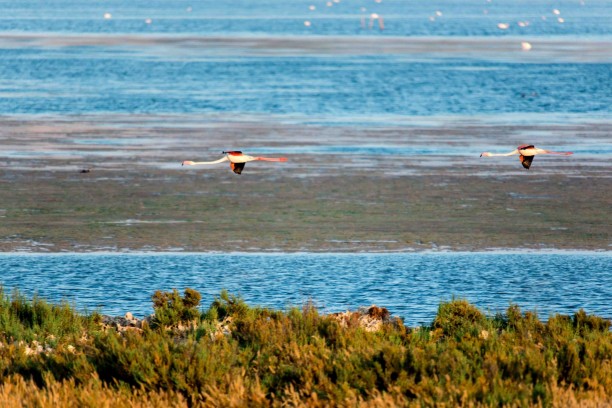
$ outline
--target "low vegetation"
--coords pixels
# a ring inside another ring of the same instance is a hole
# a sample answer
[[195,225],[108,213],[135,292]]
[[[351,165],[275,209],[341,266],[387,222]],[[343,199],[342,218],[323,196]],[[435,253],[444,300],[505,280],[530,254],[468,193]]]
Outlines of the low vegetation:
[[61,406],[224,406],[479,406],[603,406],[612,404],[612,338],[611,321],[579,311],[572,316],[556,314],[543,323],[534,312],[523,312],[514,304],[504,313],[489,317],[462,299],[442,303],[430,327],[409,328],[390,318],[376,331],[367,331],[356,322],[343,324],[331,315],[321,315],[312,304],[283,311],[247,306],[241,298],[222,292],[207,309],[200,307],[201,295],[193,290],[154,293],[152,299],[156,315],[136,329],[120,331],[103,324],[100,314],[79,315],[68,304],[52,305],[36,297],[28,300],[16,292],[8,295],[0,290],[0,406],[56,407]]

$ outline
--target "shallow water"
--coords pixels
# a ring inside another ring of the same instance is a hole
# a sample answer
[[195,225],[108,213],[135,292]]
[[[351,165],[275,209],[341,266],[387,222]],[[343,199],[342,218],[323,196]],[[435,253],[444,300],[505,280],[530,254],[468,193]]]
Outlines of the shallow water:
[[[77,0],[23,1],[1,0],[0,7],[4,12],[0,17],[0,31],[76,32],[85,33],[186,33],[232,35],[251,34],[278,35],[342,35],[463,36],[516,35],[611,35],[612,31],[609,23],[610,7],[608,0],[504,1],[467,0],[459,2],[452,0],[414,1],[400,0],[351,0],[331,1],[315,0],[237,0],[196,2],[183,0],[172,1],[154,0],[107,0],[99,2],[85,2]],[[380,30],[379,19],[371,20],[373,13],[383,19],[384,30]],[[508,28],[504,30],[498,28],[499,23],[508,23]]]
[[323,312],[335,312],[375,304],[386,307],[395,315],[403,317],[408,325],[429,324],[435,316],[439,303],[457,297],[466,299],[488,313],[504,312],[510,304],[518,304],[523,311],[536,311],[543,320],[555,313],[571,314],[583,308],[589,313],[612,318],[612,255],[607,253],[559,252],[550,253],[493,253],[300,254],[0,254],[0,282],[8,293],[13,287],[28,295],[35,293],[50,301],[68,300],[82,310],[99,310],[104,314],[121,315],[129,311],[141,316],[152,312],[150,296],[157,290],[193,288],[201,292],[205,309],[222,289],[243,297],[248,304],[283,309],[292,306],[300,306],[311,299]]
[[310,121],[319,116],[333,116],[337,119],[386,115],[416,116],[498,114],[525,112],[536,113],[597,114],[604,115],[612,109],[612,86],[610,63],[532,63],[466,59],[461,54],[431,61],[407,61],[404,55],[349,56],[241,56],[220,58],[191,55],[152,57],[133,51],[95,46],[65,48],[41,47],[0,50],[0,114],[171,113],[214,113],[302,115]]
[[[612,9],[607,1],[559,1],[513,2],[455,1],[414,2],[387,0],[381,2],[344,0],[327,6],[325,1],[259,1],[237,0],[226,2],[107,1],[91,3],[69,0],[0,2],[0,81],[0,115],[37,114],[148,113],[301,115],[307,124],[325,116],[361,124],[373,117],[525,113],[609,115],[612,106],[611,53],[610,49]],[[368,28],[372,13],[385,17],[385,29]],[[533,50],[521,52],[521,41],[533,42]],[[475,44],[472,40],[493,40],[489,45]],[[504,31],[497,27],[499,21],[510,24]]]

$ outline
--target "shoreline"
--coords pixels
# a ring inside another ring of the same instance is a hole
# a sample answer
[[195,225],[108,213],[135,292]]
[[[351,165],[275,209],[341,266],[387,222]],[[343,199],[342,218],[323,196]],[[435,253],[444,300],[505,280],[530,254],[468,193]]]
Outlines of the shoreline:
[[9,256],[79,256],[83,255],[100,256],[214,256],[218,255],[225,256],[340,256],[366,256],[421,255],[521,255],[525,254],[536,255],[582,255],[586,256],[595,255],[601,255],[612,256],[612,249],[595,249],[591,250],[577,249],[539,249],[517,248],[493,248],[488,250],[459,251],[447,250],[434,250],[430,249],[416,250],[411,249],[392,251],[315,251],[308,252],[300,251],[209,251],[193,252],[171,251],[139,251],[135,250],[117,251],[59,251],[55,252],[47,251],[10,251],[0,252],[0,257]]

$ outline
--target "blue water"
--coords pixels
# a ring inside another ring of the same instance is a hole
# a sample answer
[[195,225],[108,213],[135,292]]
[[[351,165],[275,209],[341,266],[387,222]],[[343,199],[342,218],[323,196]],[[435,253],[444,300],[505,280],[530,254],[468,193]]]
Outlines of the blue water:
[[612,110],[612,72],[610,64],[518,64],[470,61],[404,62],[401,56],[353,57],[248,57],[198,60],[185,55],[179,60],[154,59],[130,53],[112,53],[87,59],[87,50],[0,50],[0,113],[173,113],[224,112],[288,115],[351,117],[375,115],[402,115],[421,116],[450,114],[455,115],[527,112],[536,113],[606,113]]
[[[71,115],[104,113],[167,114],[285,115],[302,117],[304,122],[314,122],[318,116],[353,122],[383,116],[490,115],[511,113],[576,114],[606,117],[612,112],[612,72],[609,51],[584,62],[574,50],[569,61],[556,58],[528,59],[537,52],[539,40],[561,39],[566,40],[612,40],[612,5],[607,0],[537,1],[468,1],[342,0],[329,8],[324,1],[303,0],[229,1],[169,1],[111,0],[92,2],[70,0],[36,1],[4,1],[0,1],[0,115],[28,114],[43,115]],[[501,52],[499,56],[465,51],[441,52],[431,55],[390,52],[360,55],[360,48],[320,56],[317,50],[299,49],[279,50],[272,45],[251,45],[247,51],[237,46],[212,47],[197,41],[202,39],[309,38],[322,43],[338,38],[466,38],[478,39],[513,38],[519,50],[522,39],[533,41],[535,49],[531,54]],[[385,29],[368,28],[372,12],[384,17]],[[71,45],[71,41],[94,35],[93,43]],[[105,36],[121,36],[117,44],[104,44]],[[175,43],[159,43],[158,39],[186,39]],[[19,35],[33,36],[33,41],[13,39]],[[510,25],[505,31],[496,27],[501,21]]]
[[8,293],[13,287],[28,295],[36,293],[50,301],[68,300],[82,310],[99,310],[105,314],[122,315],[128,311],[141,316],[152,312],[150,296],[157,290],[194,288],[202,293],[204,309],[223,288],[243,298],[248,304],[281,309],[302,305],[311,299],[322,312],[343,311],[373,304],[386,307],[395,315],[403,317],[408,325],[430,324],[435,315],[439,303],[457,297],[466,299],[488,313],[504,312],[510,304],[518,304],[523,311],[536,311],[543,320],[556,313],[571,314],[582,308],[589,312],[612,319],[612,254],[606,253],[414,253],[410,254],[42,254],[0,254],[0,282]]
[[[420,36],[464,36],[553,35],[557,36],[580,35],[612,35],[612,28],[609,23],[612,5],[606,0],[567,0],[554,1],[538,0],[466,0],[459,2],[455,0],[385,0],[378,3],[373,0],[342,0],[327,7],[327,0],[227,0],[223,1],[109,0],[91,2],[79,0],[1,0],[0,31],[91,33],[155,33],[221,35],[339,35]],[[385,30],[379,30],[378,20],[370,27],[370,19],[373,12],[383,17]],[[508,30],[500,30],[496,25],[501,22],[509,24]],[[527,26],[520,26],[518,22],[528,22]],[[107,12],[112,18],[104,19]],[[304,21],[312,22],[308,28]],[[559,17],[564,19],[563,24],[558,21]],[[316,6],[312,12],[309,6]],[[555,8],[560,14],[554,14]],[[362,18],[366,20],[363,27]]]

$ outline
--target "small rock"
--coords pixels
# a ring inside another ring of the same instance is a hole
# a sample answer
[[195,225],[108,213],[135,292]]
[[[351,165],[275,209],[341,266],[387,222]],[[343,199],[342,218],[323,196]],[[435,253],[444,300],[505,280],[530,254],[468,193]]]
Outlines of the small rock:
[[390,323],[398,323],[397,318],[391,318],[390,313],[386,308],[379,307],[375,305],[368,307],[361,307],[355,312],[348,311],[341,313],[334,313],[330,315],[333,318],[344,328],[358,326],[369,332],[378,331],[382,329],[383,324]]

